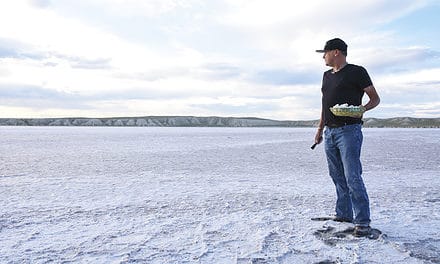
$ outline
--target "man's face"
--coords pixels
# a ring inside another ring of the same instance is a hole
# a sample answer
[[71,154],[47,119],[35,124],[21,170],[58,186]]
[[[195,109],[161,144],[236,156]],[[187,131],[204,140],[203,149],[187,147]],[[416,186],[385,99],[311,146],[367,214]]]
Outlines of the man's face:
[[323,57],[325,61],[326,66],[328,66],[332,67],[334,63],[335,54],[335,50],[328,50],[330,51],[325,51],[323,55]]

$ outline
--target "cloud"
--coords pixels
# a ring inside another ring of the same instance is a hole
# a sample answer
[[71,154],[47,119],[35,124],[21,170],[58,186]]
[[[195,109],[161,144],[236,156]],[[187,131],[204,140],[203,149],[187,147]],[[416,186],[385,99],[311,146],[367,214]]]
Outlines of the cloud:
[[[432,105],[438,85],[439,47],[424,45],[424,40],[405,35],[390,23],[435,2],[421,0],[361,1],[338,0],[334,2],[316,1],[303,2],[299,7],[295,1],[281,0],[268,1],[224,0],[203,1],[197,0],[86,0],[80,0],[71,2],[42,0],[3,1],[0,5],[0,26],[0,39],[0,85],[13,84],[11,94],[0,90],[0,100],[6,104],[11,103],[24,109],[28,103],[42,103],[41,114],[48,113],[43,103],[53,107],[51,111],[66,113],[63,102],[75,113],[99,115],[122,112],[126,115],[135,114],[222,114],[246,113],[275,119],[312,118],[319,116],[320,98],[320,84],[323,70],[328,70],[322,59],[314,50],[322,47],[327,39],[338,35],[349,43],[349,62],[364,65],[372,76],[374,82],[384,99],[383,105],[399,103],[403,107],[412,98],[417,105]],[[77,103],[79,111],[73,110]],[[383,108],[392,111],[396,108]]]
[[228,115],[241,116],[245,116],[254,115],[258,112],[259,116],[264,115],[263,113],[271,112],[279,110],[279,106],[275,103],[265,102],[267,103],[248,103],[241,105],[233,105],[225,103],[201,104],[193,104],[189,106],[203,110],[214,114],[217,113],[222,113]]
[[380,75],[374,82],[375,85],[381,98],[381,103],[376,111],[374,111],[374,115],[380,117],[399,116],[403,115],[408,116],[416,116],[420,117],[421,113],[425,113],[427,117],[436,117],[435,114],[440,108],[434,109],[439,106],[440,96],[438,92],[440,68],[435,69],[424,69],[414,70],[410,72],[392,73],[385,75]]
[[392,47],[378,48],[358,49],[352,57],[356,58],[359,62],[368,66],[372,71],[380,73],[407,71],[411,71],[415,68],[425,67],[440,66],[440,51],[434,50],[428,47],[416,46],[412,47]]
[[[93,108],[84,98],[79,95],[66,93],[62,91],[57,91],[36,86],[30,85],[0,84],[0,103],[3,107],[8,106],[12,109],[19,109],[23,111],[33,112],[32,116],[42,111],[49,109],[58,109],[73,110],[78,109],[89,110]],[[6,117],[20,115],[20,112],[16,113],[4,110],[2,116]]]
[[[300,5],[293,1],[284,0],[266,1],[232,1],[227,1],[233,11],[219,14],[217,18],[218,23],[226,25],[238,31],[245,39],[244,45],[252,43],[251,49],[265,53],[267,60],[261,62],[265,67],[268,60],[273,63],[278,61],[276,67],[288,65],[293,68],[302,70],[316,68],[320,61],[313,50],[323,47],[325,41],[334,37],[341,37],[349,43],[349,51],[364,50],[372,47],[372,43],[378,44],[385,43],[392,47],[398,44],[396,34],[385,34],[380,27],[388,22],[406,15],[427,5],[428,1],[412,1],[408,0],[402,1],[395,0],[391,1],[358,1],[354,4],[348,0],[342,0],[334,2],[316,1],[305,2]],[[379,61],[387,59],[387,54],[379,59]],[[358,19],[361,13],[363,19]]]
[[[123,62],[128,58],[150,59],[157,56],[141,45],[137,45],[126,41],[111,33],[84,23],[79,20],[61,16],[52,9],[36,9],[22,3],[22,1],[18,1],[5,7],[0,8],[0,23],[6,25],[13,25],[13,27],[4,27],[0,28],[0,37],[5,36],[17,43],[22,43],[26,50],[30,50],[35,53],[50,55],[60,55],[72,58],[82,58],[90,61],[112,58],[117,62],[121,61]],[[32,20],[32,26],[28,23]]]
[[[228,0],[227,3],[231,6],[233,11],[222,16],[222,21],[229,24],[250,28],[254,28],[277,26],[284,24],[292,25],[296,23],[300,23],[309,28],[315,28],[322,27],[326,30],[333,26],[355,27],[382,23],[390,21],[409,13],[426,5],[429,2],[422,0],[417,1],[407,0],[394,0],[388,1],[372,0],[367,0],[357,1],[355,5],[351,0],[340,0],[331,2],[325,1],[313,1],[303,2],[300,6],[297,2],[286,0],[276,0],[268,2],[263,0],[249,1]],[[359,14],[362,14],[362,19],[359,19]]]
[[[69,64],[73,68],[100,69],[107,68],[111,67],[111,58],[84,58],[77,56],[71,56],[55,52],[38,50],[33,50],[33,47],[26,44],[15,41],[0,38],[0,58],[7,58],[21,60],[32,60],[43,63],[48,66],[56,66],[60,61],[64,61]],[[57,64],[54,60],[59,62]]]
[[244,71],[244,70],[239,67],[226,63],[218,63],[212,62],[214,63],[209,63],[201,65],[197,70],[196,68],[197,75],[205,79],[216,81],[214,80],[225,80],[230,79],[239,78]]
[[367,113],[367,117],[388,118],[397,116],[404,117],[408,116],[409,117],[432,118],[437,118],[440,114],[440,103],[436,102],[432,103],[419,103],[411,104],[407,103],[402,104],[396,103],[386,103],[382,104],[380,108],[375,109],[373,113]]
[[53,56],[58,59],[64,60],[69,63],[72,68],[91,69],[109,69],[112,67],[111,64],[111,58],[91,58],[93,59],[84,58],[73,56],[68,56],[59,54],[57,55],[54,54]]
[[315,71],[311,72],[293,71],[278,69],[272,69],[270,70],[260,71],[255,74],[254,75],[251,80],[257,83],[277,85],[295,85],[302,84],[319,83],[320,79],[321,79],[322,73]]
[[99,6],[102,8],[109,10],[112,14],[120,16],[134,16],[157,17],[174,11],[177,9],[185,9],[190,8],[195,5],[200,5],[202,2],[199,0],[150,0],[146,1],[134,0],[87,0],[86,2],[94,4]]
[[50,0],[28,0],[31,5],[39,8],[46,8],[52,5],[52,1]]
[[0,58],[7,58],[14,57],[18,57],[18,55],[16,51],[12,49],[5,47],[1,47],[0,45]]
[[28,59],[26,58],[35,59],[39,59],[43,58],[42,54],[33,51],[31,46],[21,42],[13,39],[3,38],[0,35],[0,58],[15,58]]
[[4,84],[0,84],[0,98],[5,99],[52,99],[59,100],[73,99],[74,97],[73,95],[62,92],[31,85]]

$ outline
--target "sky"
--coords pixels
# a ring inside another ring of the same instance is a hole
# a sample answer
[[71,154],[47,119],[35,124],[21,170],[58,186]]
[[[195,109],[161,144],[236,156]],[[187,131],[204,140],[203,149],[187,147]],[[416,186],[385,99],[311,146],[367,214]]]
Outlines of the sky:
[[326,41],[335,37],[342,38],[348,45],[348,62],[366,67],[381,98],[381,104],[375,109],[366,113],[365,117],[386,118],[402,116],[417,117],[440,117],[440,15],[440,0],[336,0],[332,1],[314,0],[302,2],[287,0],[58,0],[16,0],[0,2],[0,118],[85,117],[159,116],[188,116],[258,117],[280,120],[304,120],[319,119],[321,103],[321,83],[323,71],[328,70],[320,53],[316,53],[315,49],[322,49]]

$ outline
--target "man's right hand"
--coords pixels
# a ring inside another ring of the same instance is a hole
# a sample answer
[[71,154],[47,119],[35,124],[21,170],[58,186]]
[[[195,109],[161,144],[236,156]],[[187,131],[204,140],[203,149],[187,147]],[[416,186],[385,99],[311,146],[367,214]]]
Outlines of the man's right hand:
[[318,128],[318,132],[317,130],[315,137],[315,142],[316,144],[320,144],[321,143],[323,139],[322,134],[323,136],[323,130],[322,128]]

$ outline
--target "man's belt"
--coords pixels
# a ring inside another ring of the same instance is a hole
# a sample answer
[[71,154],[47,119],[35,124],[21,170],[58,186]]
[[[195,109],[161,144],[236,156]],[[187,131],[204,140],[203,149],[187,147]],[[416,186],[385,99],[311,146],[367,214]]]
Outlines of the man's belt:
[[359,124],[363,124],[363,121],[359,121],[361,122],[352,122],[348,123],[350,122],[338,123],[339,124],[331,123],[326,124],[324,125],[330,128],[335,128],[342,127],[348,125]]

